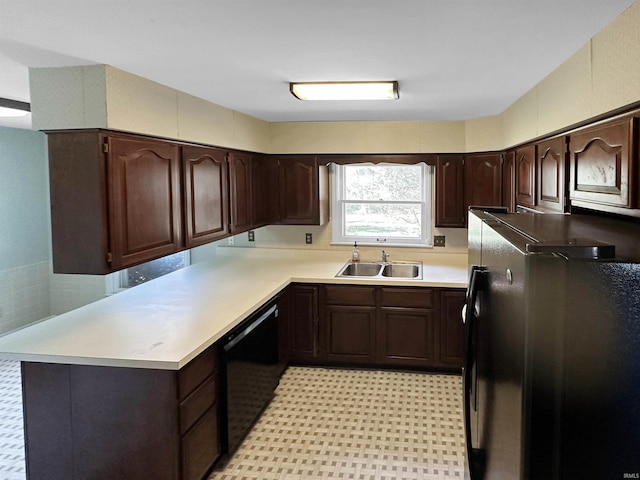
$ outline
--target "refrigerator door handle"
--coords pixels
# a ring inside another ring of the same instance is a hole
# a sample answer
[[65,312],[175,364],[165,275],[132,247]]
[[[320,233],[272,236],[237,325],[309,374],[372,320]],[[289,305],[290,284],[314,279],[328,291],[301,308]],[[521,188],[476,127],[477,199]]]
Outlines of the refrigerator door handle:
[[473,480],[478,476],[473,474],[472,467],[477,461],[474,457],[474,451],[472,443],[471,418],[471,409],[477,410],[477,388],[476,357],[477,353],[476,344],[476,326],[477,318],[476,305],[478,293],[485,289],[486,279],[486,268],[481,266],[473,266],[469,286],[463,311],[465,327],[465,355],[463,371],[463,397],[464,422],[466,445],[467,464],[470,470],[468,477]]

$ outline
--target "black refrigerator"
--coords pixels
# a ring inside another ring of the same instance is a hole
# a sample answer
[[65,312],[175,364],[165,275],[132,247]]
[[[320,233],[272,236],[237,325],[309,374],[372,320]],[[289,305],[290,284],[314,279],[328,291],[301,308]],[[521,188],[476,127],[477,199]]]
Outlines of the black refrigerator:
[[472,209],[468,212],[470,280],[464,314],[466,351],[463,377],[465,434],[467,450],[465,476],[471,480],[551,480],[640,478],[640,223],[636,220],[625,220],[584,214],[562,215],[526,213],[502,213],[499,209]]

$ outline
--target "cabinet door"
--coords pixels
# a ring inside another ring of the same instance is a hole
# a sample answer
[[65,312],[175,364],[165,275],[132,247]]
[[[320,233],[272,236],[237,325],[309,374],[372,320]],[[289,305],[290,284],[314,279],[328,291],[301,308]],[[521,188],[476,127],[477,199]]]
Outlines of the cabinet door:
[[462,367],[464,356],[464,326],[462,321],[461,312],[463,306],[465,302],[465,290],[443,290],[441,293],[440,308],[441,313],[440,324],[440,362],[443,366]]
[[206,243],[228,235],[228,220],[227,165],[226,152],[222,150],[190,146],[184,146],[182,150],[182,154],[184,181],[185,229],[185,243],[188,248]]
[[252,228],[257,228],[265,225],[278,223],[280,219],[280,207],[279,196],[280,192],[279,183],[279,168],[277,159],[262,155],[254,158],[252,164],[252,185],[253,203],[252,207],[253,213],[253,224]]
[[291,348],[291,359],[297,361],[313,361],[318,356],[319,350],[318,313],[318,286],[294,285],[290,287],[290,318],[291,340],[290,344]]
[[536,204],[540,207],[559,212],[565,212],[565,194],[566,190],[565,177],[567,150],[566,137],[559,137],[552,139],[537,143],[535,148],[537,156],[536,158],[537,168],[537,191]]
[[515,154],[516,156],[516,200],[517,204],[529,207],[535,207],[535,149],[534,145],[529,145],[517,149]]
[[508,208],[509,212],[515,212],[516,208],[516,177],[515,154],[514,150],[506,153],[503,156],[502,193],[502,205]]
[[498,154],[483,154],[481,155],[471,155],[465,156],[466,205],[491,206],[502,206],[502,175],[501,156]]
[[173,253],[180,250],[182,241],[181,229],[182,225],[180,187],[180,164],[179,149],[177,145],[157,140],[119,136],[109,136],[108,141],[109,197],[109,212],[112,265],[115,269],[124,267]]
[[291,308],[292,288],[287,288],[278,298],[278,308],[279,312],[278,319],[278,341],[279,363],[285,370],[291,359],[291,340],[292,336],[291,327]]
[[464,195],[464,164],[462,155],[442,155],[437,157],[436,170],[436,212],[435,227],[465,227],[466,221]]
[[570,149],[571,153],[570,164],[570,199],[574,200],[627,208],[634,208],[636,204],[635,194],[636,184],[633,158],[636,147],[634,141],[637,119],[633,118],[626,118],[581,131],[570,136]]
[[375,306],[368,307],[356,306],[328,305],[325,309],[323,320],[324,324],[326,355],[327,360],[331,362],[348,363],[358,363],[371,364],[375,362],[376,358],[375,352],[376,344]]
[[230,210],[231,214],[230,233],[235,234],[252,229],[252,199],[251,195],[252,185],[251,177],[252,163],[252,156],[248,154],[236,152],[229,153],[229,175],[230,197]]
[[380,307],[378,330],[378,362],[388,365],[398,365],[426,367],[436,364],[435,353],[435,346],[436,338],[434,334],[435,316],[434,310],[398,307]]
[[327,168],[318,166],[317,156],[284,156],[279,158],[280,180],[280,208],[282,224],[315,225],[325,224],[328,219],[328,177]]
[[219,456],[220,452],[217,405],[213,405],[183,437],[181,450],[182,460],[182,480],[201,480]]

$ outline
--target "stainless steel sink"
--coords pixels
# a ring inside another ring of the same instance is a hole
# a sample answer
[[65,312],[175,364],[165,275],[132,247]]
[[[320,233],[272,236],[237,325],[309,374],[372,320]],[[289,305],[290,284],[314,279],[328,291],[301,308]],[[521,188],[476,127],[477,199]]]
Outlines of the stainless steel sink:
[[412,278],[418,278],[421,274],[421,266],[416,264],[393,263],[385,265],[382,271],[382,276],[389,277]]
[[340,271],[337,276],[342,277],[367,277],[378,276],[382,270],[383,264],[379,263],[361,262],[348,262]]
[[336,276],[337,277],[379,278],[397,278],[418,279],[422,278],[422,262],[354,262],[348,261],[341,269]]

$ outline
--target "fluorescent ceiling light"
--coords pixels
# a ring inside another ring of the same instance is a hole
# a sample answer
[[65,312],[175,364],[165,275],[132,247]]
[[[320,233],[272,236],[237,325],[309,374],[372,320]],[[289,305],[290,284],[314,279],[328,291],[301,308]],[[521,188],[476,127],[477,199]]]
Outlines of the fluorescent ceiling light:
[[290,83],[290,90],[293,95],[301,100],[373,100],[398,99],[398,81],[386,81],[382,82],[374,81],[364,81],[362,82],[312,82]]
[[0,98],[0,117],[14,117],[23,116],[27,115],[30,111],[30,103],[24,102],[4,98]]

